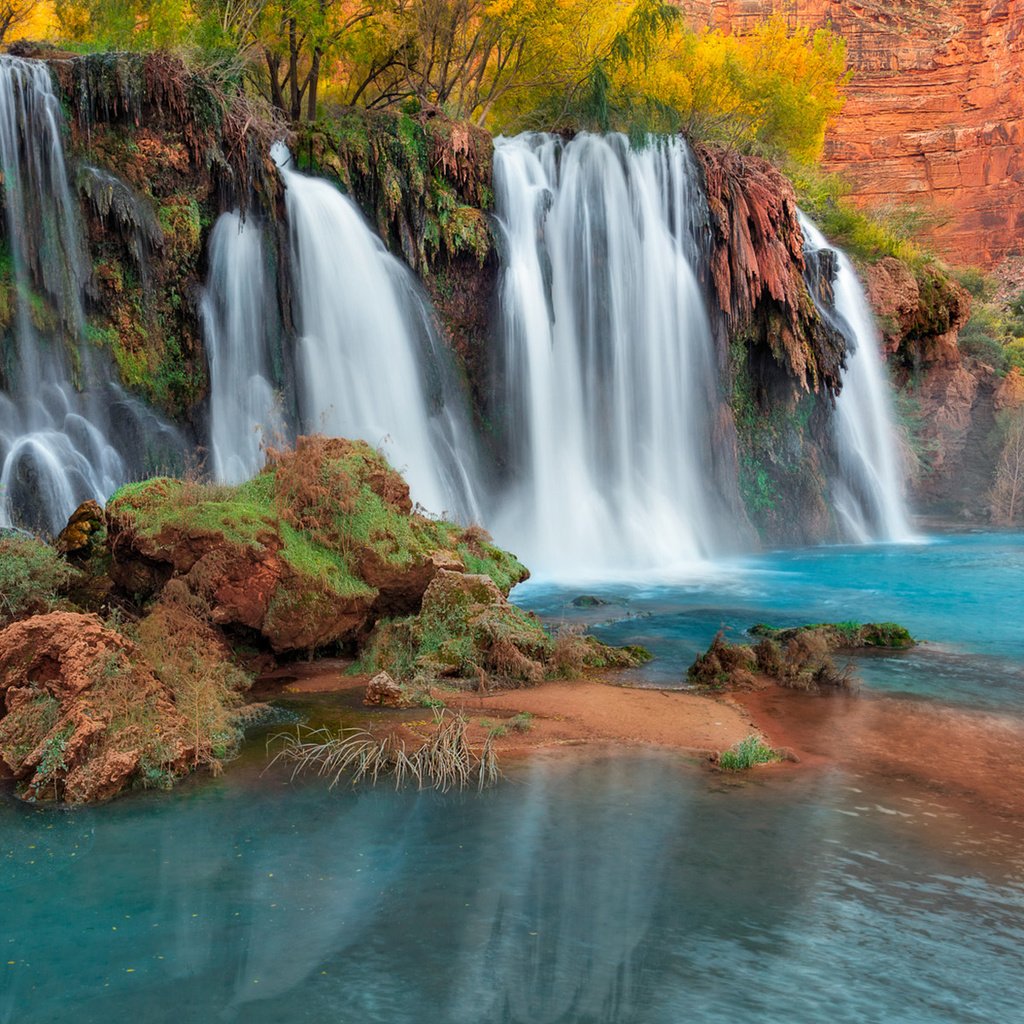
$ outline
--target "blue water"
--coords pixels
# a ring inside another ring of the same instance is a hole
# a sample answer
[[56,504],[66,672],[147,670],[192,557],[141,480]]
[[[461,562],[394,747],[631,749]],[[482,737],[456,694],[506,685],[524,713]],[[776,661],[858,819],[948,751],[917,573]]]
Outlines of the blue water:
[[[137,793],[106,807],[65,812],[22,806],[0,789],[0,1024],[325,1021],[360,1024],[655,1024],[760,1022],[926,1024],[1020,1021],[1024,963],[1024,821],[978,817],[934,793],[827,769],[767,770],[733,780],[662,753],[544,755],[512,767],[507,781],[482,795],[329,791],[317,780],[293,782],[278,768],[263,776],[264,744],[254,740],[243,759],[219,779],[195,779],[173,793]],[[519,599],[547,615],[596,621],[607,640],[647,642],[659,655],[642,681],[678,685],[689,661],[721,625],[737,633],[758,620],[780,625],[827,619],[894,619],[941,645],[863,663],[873,687],[915,692],[923,698],[1021,710],[1022,697],[1020,624],[1024,619],[1021,536],[953,537],[916,548],[825,549],[748,558],[692,585],[611,585],[595,591],[614,603],[583,612],[567,604],[578,591],[532,583]]]
[[[516,600],[552,621],[583,622],[609,643],[639,642],[649,647],[657,657],[635,681],[660,686],[685,686],[685,669],[721,627],[732,640],[743,640],[750,625],[790,626],[822,621],[897,621],[926,643],[909,652],[851,658],[863,680],[872,688],[984,709],[1024,714],[1024,534],[982,534],[940,537],[920,546],[828,547],[771,553],[738,559],[685,584],[616,583],[582,588],[530,582],[516,591]],[[597,596],[610,603],[593,609],[576,609],[570,602],[581,594]]]
[[327,1021],[366,1024],[586,1022],[676,1024],[681,1021],[931,1022],[1017,1020],[1024,973],[1024,867],[1012,857],[994,864],[945,828],[940,806],[869,794],[838,776],[775,776],[727,786],[665,754],[595,758],[538,758],[493,792],[458,797],[418,794],[329,792],[316,782],[289,786],[278,776],[257,784],[243,772],[175,794],[127,798],[114,806],[65,814],[0,805],[0,1022]]

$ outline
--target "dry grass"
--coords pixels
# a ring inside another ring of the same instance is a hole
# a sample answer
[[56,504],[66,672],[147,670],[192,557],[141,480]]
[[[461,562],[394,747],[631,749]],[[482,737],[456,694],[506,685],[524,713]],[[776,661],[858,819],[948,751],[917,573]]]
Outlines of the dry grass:
[[443,792],[475,786],[480,790],[495,784],[501,776],[490,735],[478,753],[473,750],[466,735],[468,722],[462,715],[435,708],[435,727],[422,745],[409,752],[404,743],[390,736],[380,739],[363,729],[343,729],[336,734],[327,729],[304,730],[299,726],[294,733],[277,734],[268,741],[268,750],[274,742],[281,745],[270,761],[270,766],[280,761],[293,764],[292,778],[311,771],[328,780],[331,789],[347,778],[353,786],[363,783],[375,784],[386,778],[393,779],[396,789],[415,782],[417,789],[434,788]]

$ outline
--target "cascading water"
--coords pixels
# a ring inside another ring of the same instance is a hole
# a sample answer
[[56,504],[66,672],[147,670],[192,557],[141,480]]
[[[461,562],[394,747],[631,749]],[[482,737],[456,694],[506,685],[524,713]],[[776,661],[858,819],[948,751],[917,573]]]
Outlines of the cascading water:
[[[12,300],[12,350],[0,377],[0,526],[17,523],[55,534],[77,505],[88,498],[103,500],[147,457],[159,462],[169,452],[180,453],[183,444],[177,434],[109,381],[97,354],[81,343],[84,328],[80,293],[86,277],[81,239],[63,155],[61,107],[51,88],[49,68],[44,64],[0,55],[0,162],[6,218],[6,251]],[[45,300],[55,307],[60,323],[39,329],[32,318]],[[77,354],[73,375],[69,349]]]
[[702,217],[703,199],[692,155],[681,138],[660,139],[634,150],[623,136],[580,135],[569,142],[543,134],[496,140],[495,179],[498,218],[503,241],[501,292],[504,396],[512,481],[494,523],[500,540],[512,543],[528,561],[554,573],[579,575],[669,567],[703,559],[719,545],[722,524],[710,493],[711,411],[717,395],[710,324],[692,266],[696,251],[692,227]]
[[871,540],[906,541],[914,539],[908,516],[891,393],[880,348],[878,333],[866,294],[847,255],[830,244],[815,225],[802,213],[799,220],[809,250],[834,249],[839,269],[833,285],[834,305],[831,309],[817,298],[819,309],[846,336],[849,348],[842,390],[836,402],[835,435],[840,472],[832,485],[834,507],[852,540],[863,543]]
[[240,483],[257,473],[264,462],[263,443],[286,433],[278,398],[272,385],[272,327],[276,315],[268,301],[274,290],[268,287],[261,228],[252,218],[244,219],[234,211],[220,216],[211,234],[209,272],[202,305],[204,338],[209,360],[211,388],[210,403],[210,469],[217,480],[228,483]]
[[301,430],[363,439],[384,448],[393,464],[406,475],[415,499],[434,512],[444,511],[464,519],[478,518],[473,486],[475,441],[460,411],[443,346],[433,325],[431,311],[408,268],[388,253],[380,239],[372,233],[355,204],[327,182],[295,172],[288,149],[278,143],[272,151],[286,187],[286,204],[291,236],[298,337],[295,355],[297,392]]

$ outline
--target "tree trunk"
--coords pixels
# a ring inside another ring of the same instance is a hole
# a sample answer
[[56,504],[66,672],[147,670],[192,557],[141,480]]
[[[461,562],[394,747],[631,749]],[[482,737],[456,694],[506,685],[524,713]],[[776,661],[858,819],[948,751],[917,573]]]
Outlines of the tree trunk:
[[298,78],[298,63],[299,59],[296,18],[290,18],[289,23],[289,55],[290,77],[290,116],[293,121],[298,121],[301,117],[301,95]]
[[263,50],[267,67],[271,94],[271,101],[274,107],[285,113],[286,109],[280,81],[280,73],[281,57],[272,53],[268,50]]
[[318,86],[322,54],[320,48],[316,47],[314,51],[308,80],[307,119],[313,122],[316,118],[317,110]]

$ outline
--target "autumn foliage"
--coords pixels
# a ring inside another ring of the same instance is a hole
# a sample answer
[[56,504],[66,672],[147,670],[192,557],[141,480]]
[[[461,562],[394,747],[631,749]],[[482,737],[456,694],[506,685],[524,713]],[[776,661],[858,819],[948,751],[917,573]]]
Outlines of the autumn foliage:
[[819,156],[827,126],[841,109],[847,76],[845,43],[827,30],[790,29],[783,17],[771,18],[742,37],[687,27],[678,6],[659,0],[57,0],[59,34],[83,48],[179,48],[241,90],[258,90],[293,121],[312,120],[332,107],[358,104],[372,109],[431,108],[495,131],[556,130],[686,131],[691,137],[716,140],[809,163]]

